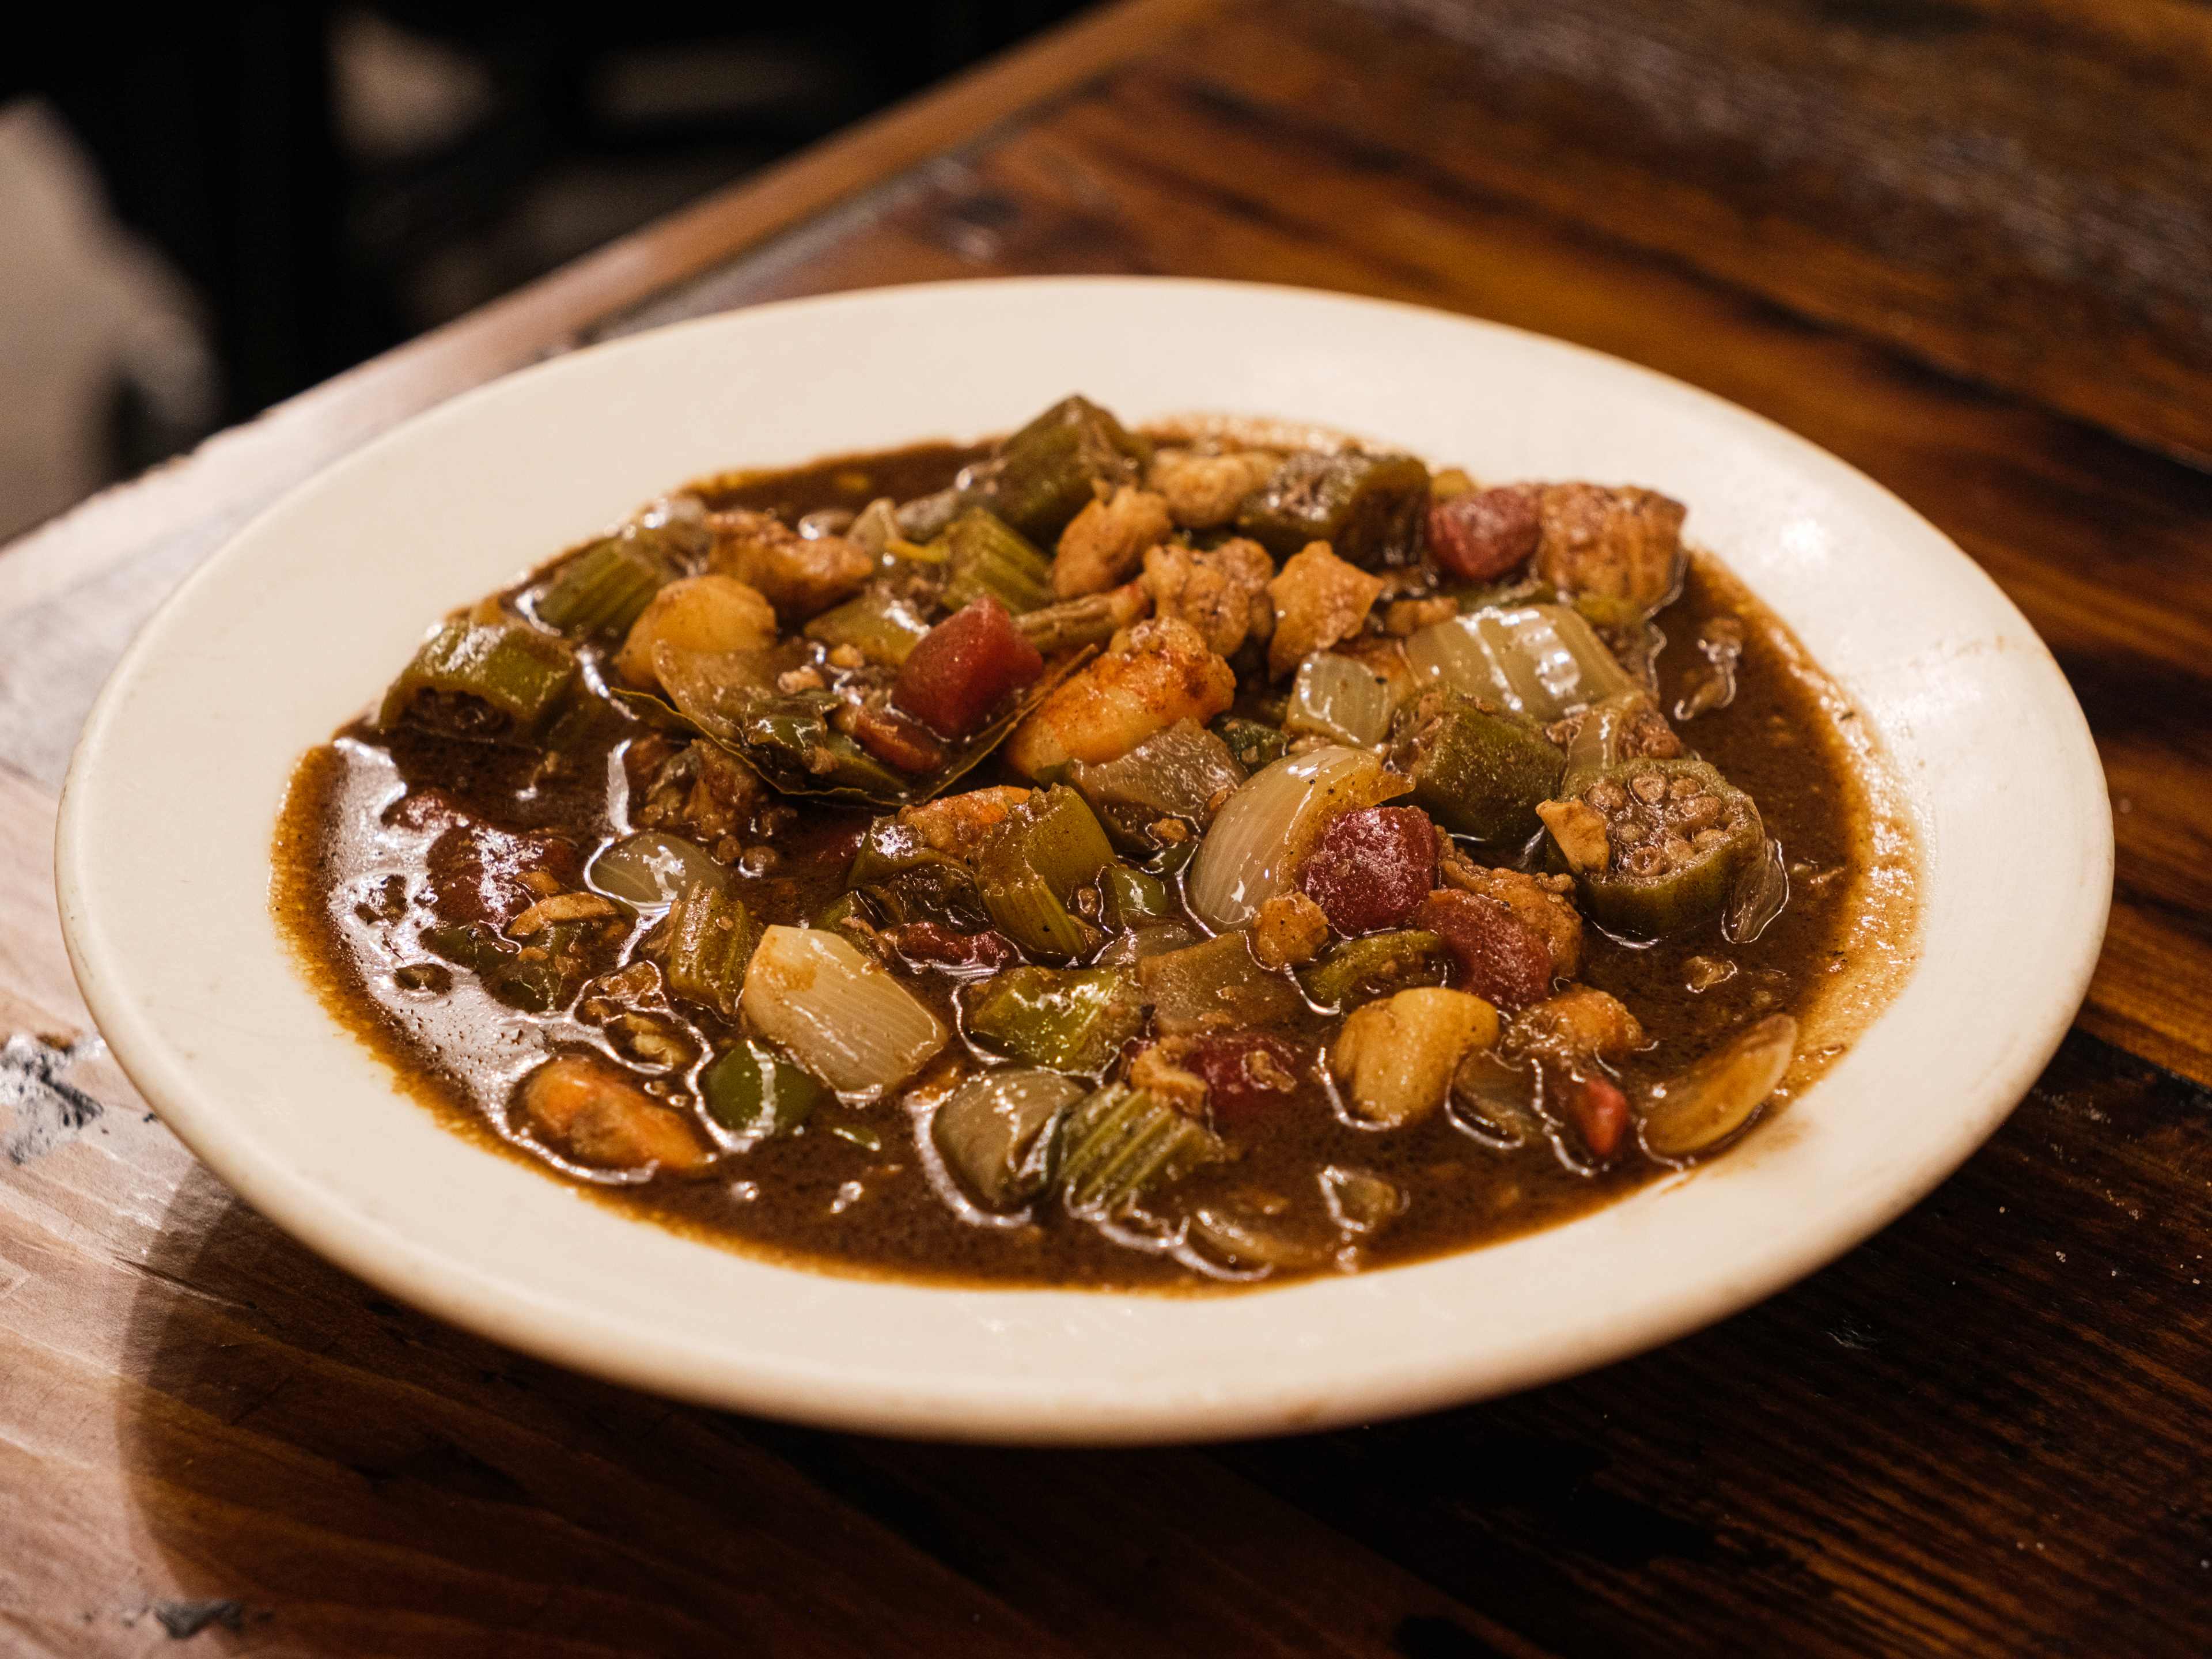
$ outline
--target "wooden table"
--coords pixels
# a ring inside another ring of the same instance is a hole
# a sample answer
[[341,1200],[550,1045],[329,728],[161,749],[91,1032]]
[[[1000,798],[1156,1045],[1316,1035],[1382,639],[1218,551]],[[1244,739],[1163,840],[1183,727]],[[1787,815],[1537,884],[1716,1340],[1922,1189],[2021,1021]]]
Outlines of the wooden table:
[[[1389,1652],[1431,1656],[1728,1651],[2200,1654],[2212,1647],[2212,480],[2193,467],[2212,455],[2212,12],[2179,0],[1130,0],[362,368],[46,527],[0,558],[0,1650],[28,1654],[216,1652],[448,1654]],[[920,278],[1062,270],[1190,272],[1355,289],[1506,320],[1645,362],[1772,416],[1870,472],[1944,527],[2014,597],[2059,656],[2094,726],[2118,813],[2119,868],[2111,935],[2080,1024],[2004,1131],[1919,1209],[1825,1273],[1719,1328],[1595,1375],[1474,1409],[1300,1440],[1147,1454],[994,1451],[857,1439],[676,1407],[529,1362],[391,1304],[295,1246],[240,1204],[149,1117],[88,1032],[59,951],[48,869],[53,795],[85,706],[129,633],[174,581],[276,493],[408,413],[537,356],[667,319],[773,297]]]

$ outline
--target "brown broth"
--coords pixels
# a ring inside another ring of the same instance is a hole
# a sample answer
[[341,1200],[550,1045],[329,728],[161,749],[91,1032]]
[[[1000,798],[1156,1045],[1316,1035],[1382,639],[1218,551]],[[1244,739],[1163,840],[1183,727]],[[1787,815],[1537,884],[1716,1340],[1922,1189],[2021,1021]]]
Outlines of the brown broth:
[[[556,1164],[609,1203],[686,1233],[814,1268],[948,1282],[1177,1289],[1220,1284],[1172,1256],[1128,1248],[1060,1213],[1010,1224],[985,1222],[948,1206],[928,1174],[927,1077],[904,1103],[819,1111],[805,1133],[725,1158],[705,1179],[637,1182],[562,1164],[511,1126],[508,1103],[520,1079],[553,1047],[601,1044],[599,1031],[572,1016],[531,1017],[495,1002],[461,972],[442,995],[401,988],[393,973],[425,956],[414,941],[428,834],[394,818],[399,803],[428,788],[505,829],[565,836],[585,858],[621,833],[622,747],[639,729],[610,713],[556,775],[541,774],[530,756],[403,734],[388,742],[359,722],[301,761],[275,839],[274,908],[323,1002],[457,1132],[543,1168]],[[1911,966],[1916,917],[1915,854],[1883,765],[1853,713],[1783,626],[1716,562],[1701,556],[1660,624],[1673,643],[1659,657],[1662,707],[1671,708],[1704,662],[1689,647],[1708,619],[1732,613],[1747,630],[1735,701],[1684,726],[1684,739],[1753,796],[1793,871],[1790,904],[1754,945],[1727,946],[1711,922],[1693,937],[1631,949],[1589,928],[1583,981],[1613,993],[1637,1012],[1654,1042],[1620,1068],[1632,1100],[1751,1019],[1786,1010],[1803,1028],[1799,1054],[1766,1118],[1814,1080],[1883,1005]],[[1194,1197],[1285,1200],[1293,1223],[1321,1217],[1315,1172],[1336,1164],[1395,1181],[1410,1197],[1402,1217],[1337,1266],[1378,1267],[1467,1249],[1573,1218],[1667,1172],[1632,1151],[1607,1170],[1585,1171],[1543,1139],[1510,1153],[1486,1148],[1442,1116],[1389,1133],[1351,1126],[1312,1082],[1232,1161],[1188,1177]],[[978,450],[933,444],[882,456],[841,458],[780,473],[730,473],[696,487],[712,503],[798,514],[939,489]],[[746,900],[769,921],[798,922],[842,890],[849,834],[866,815],[812,808],[772,874],[746,880]],[[1732,959],[1734,975],[1701,992],[1689,989],[1687,963],[1700,956]],[[906,979],[951,1024],[957,1018],[952,985],[934,975]],[[708,1014],[696,1022],[710,1041],[735,1035]],[[1316,1018],[1310,1037],[1319,1041],[1335,1022]]]

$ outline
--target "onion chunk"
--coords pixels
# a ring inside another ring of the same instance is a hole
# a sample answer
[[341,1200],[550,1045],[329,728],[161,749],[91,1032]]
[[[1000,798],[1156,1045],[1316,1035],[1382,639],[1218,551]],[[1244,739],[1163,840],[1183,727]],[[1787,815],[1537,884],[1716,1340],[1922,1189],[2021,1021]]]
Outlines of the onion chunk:
[[1279,761],[1253,776],[1223,805],[1191,867],[1186,896],[1199,920],[1218,932],[1244,927],[1255,917],[1261,906],[1285,888],[1331,820],[1345,811],[1376,804],[1406,792],[1407,781],[1385,769],[1377,757],[1361,750],[1331,745]]
[[779,926],[765,929],[746,973],[740,1004],[741,1017],[754,1031],[785,1047],[799,1063],[843,1097],[875,1100],[911,1076],[945,1046],[948,1036],[941,1022],[886,969],[841,936],[827,931]]

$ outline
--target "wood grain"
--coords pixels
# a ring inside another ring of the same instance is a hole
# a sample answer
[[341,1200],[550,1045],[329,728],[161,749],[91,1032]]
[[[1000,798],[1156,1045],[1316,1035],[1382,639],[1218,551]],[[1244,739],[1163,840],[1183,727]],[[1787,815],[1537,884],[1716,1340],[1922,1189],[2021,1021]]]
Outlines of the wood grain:
[[[0,560],[0,1143],[23,1152],[0,1176],[0,1650],[133,1655],[187,1639],[234,1653],[1395,1653],[1404,1656],[1743,1652],[2197,1655],[2212,1605],[2212,1524],[2200,1442],[2212,1364],[2212,481],[2169,456],[2207,452],[2206,98],[2212,95],[2212,11],[2169,0],[1358,0],[1127,6],[301,403],[283,419],[88,509]],[[521,1359],[380,1300],[253,1218],[149,1117],[87,1031],[58,950],[47,868],[52,784],[88,692],[139,616],[252,503],[393,417],[536,353],[737,303],[878,283],[1057,270],[1156,271],[1277,280],[1406,299],[1539,329],[1653,365],[1768,414],[1860,465],[1949,532],[2026,611],[2081,696],[2114,792],[2121,861],[2112,927],[2081,1026],[2005,1129],[1928,1202],[1820,1275],[1719,1328],[1590,1376],[1473,1409],[1299,1441],[1161,1453],[1002,1452],[867,1441],[672,1407]]]
[[[2212,479],[2034,404],[1936,374],[1863,337],[1818,326],[1588,226],[1532,215],[1455,171],[1462,155],[1431,133],[1419,152],[1382,146],[1370,131],[1401,91],[1396,79],[1346,81],[1323,122],[1310,112],[1348,47],[1340,33],[1311,46],[1279,26],[1300,9],[1277,6],[1264,23],[1239,12],[1196,32],[1189,55],[1126,71],[992,143],[858,204],[810,235],[800,259],[748,259],[610,325],[610,333],[702,309],[850,286],[968,275],[1097,270],[1212,274],[1377,294],[1503,320],[1619,354],[1713,390],[1808,435],[1873,475],[1954,536],[2022,609],[2053,650],[2089,714],[2116,800],[2119,869],[2112,933],[2085,1018],[2093,1031],[2202,1081],[2212,1081]],[[1345,27],[1337,8],[1319,6],[1329,31]]]

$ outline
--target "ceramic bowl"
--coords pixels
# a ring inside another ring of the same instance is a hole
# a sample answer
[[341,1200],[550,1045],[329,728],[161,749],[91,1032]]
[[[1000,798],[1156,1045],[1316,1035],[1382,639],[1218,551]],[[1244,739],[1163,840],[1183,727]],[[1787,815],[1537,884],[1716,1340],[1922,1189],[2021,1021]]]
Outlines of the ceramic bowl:
[[[122,1065],[174,1132],[249,1203],[311,1247],[389,1293],[518,1349],[666,1395],[780,1417],[884,1431],[1008,1441],[1138,1442],[1299,1430],[1465,1401],[1560,1376],[1663,1341],[1746,1306],[1834,1258],[1926,1194],[1995,1129],[2045,1064],[2084,994],[2110,901],[2112,824],[2096,751],[2062,676],[2020,613],[1952,543],[1884,489],[1818,448],[1715,397],[1619,361],[1509,329],[1391,303],[1247,285],[1103,278],[918,286],[763,307],[595,347],[515,374],[424,414],[337,465],[263,514],[187,581],[130,648],[90,719],[65,787],[57,860],[66,939],[85,997]],[[1324,422],[1495,477],[1584,477],[1650,483],[1691,504],[1691,531],[1790,623],[1878,733],[1923,851],[1919,961],[1881,1018],[1764,1139],[1571,1223],[1476,1251],[1367,1274],[1208,1297],[931,1287],[786,1268],[637,1222],[444,1129],[319,1006],[269,915],[270,832],[296,757],[373,700],[433,619],[694,475],[1007,428],[1073,388],[1136,420],[1198,410]]]

